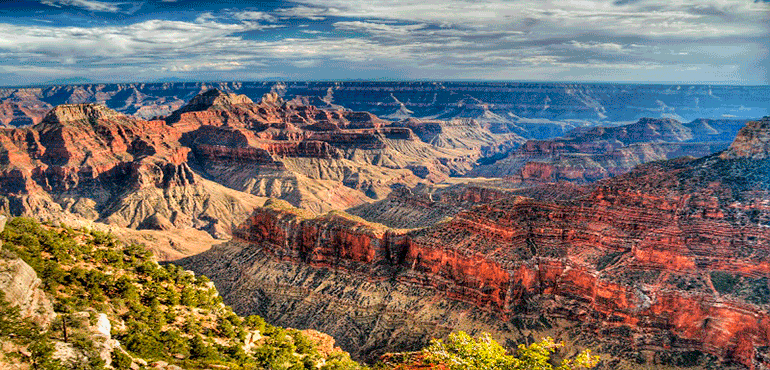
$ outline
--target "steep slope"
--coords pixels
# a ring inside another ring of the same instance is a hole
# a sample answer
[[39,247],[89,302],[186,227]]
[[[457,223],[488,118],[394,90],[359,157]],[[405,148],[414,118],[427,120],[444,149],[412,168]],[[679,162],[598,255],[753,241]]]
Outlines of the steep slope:
[[[486,154],[510,148],[519,138],[509,135],[488,134],[454,143],[425,143],[407,127],[392,125],[370,114],[339,109],[321,110],[300,100],[284,101],[275,94],[266,94],[258,104],[243,96],[211,90],[194,98],[185,106],[167,118],[167,123],[185,133],[182,140],[192,149],[195,168],[210,178],[228,187],[256,195],[285,199],[295,205],[318,212],[346,208],[385,197],[396,184],[412,187],[418,184],[439,182],[451,175],[466,173],[477,159]],[[425,127],[416,123],[410,127]]]
[[183,265],[211,276],[226,298],[239,312],[259,313],[276,322],[323,329],[333,335],[349,333],[341,344],[359,356],[371,356],[386,350],[413,348],[414,343],[458,329],[490,331],[499,339],[514,340],[550,333],[583,345],[592,344],[614,358],[613,368],[649,363],[729,367],[731,363],[756,370],[770,367],[770,266],[767,262],[770,257],[770,167],[766,145],[770,118],[746,125],[729,151],[695,160],[681,159],[644,164],[627,174],[600,182],[591,192],[569,201],[540,201],[519,196],[505,197],[459,213],[453,219],[422,229],[402,232],[339,213],[311,219],[297,210],[276,206],[257,210],[237,233],[235,241],[182,261]]
[[188,149],[179,143],[180,133],[161,121],[144,121],[130,118],[100,105],[80,104],[58,106],[49,113],[42,122],[30,128],[20,129],[3,129],[0,133],[0,210],[15,215],[33,215],[38,218],[57,219],[82,219],[103,222],[121,227],[156,229],[181,228],[196,228],[205,230],[214,236],[223,236],[264,200],[228,189],[204,179],[194,173],[187,164]]
[[197,276],[174,265],[160,266],[142,246],[126,244],[106,234],[93,231],[40,225],[28,219],[15,218],[0,236],[5,243],[0,251],[0,339],[0,368],[24,370],[31,369],[132,369],[147,368],[168,370],[229,369],[285,369],[292,368],[328,370],[344,368],[352,370],[365,369],[334,345],[334,339],[325,334],[310,330],[302,331],[271,326],[258,316],[239,317],[223,304],[216,290],[205,276]]
[[548,140],[530,140],[505,158],[491,164],[478,167],[469,173],[470,176],[505,177],[517,183],[530,184],[559,181],[568,181],[578,183],[586,183],[628,172],[639,164],[684,156],[701,157],[723,150],[731,143],[739,129],[747,122],[736,120],[714,120],[700,119],[685,124],[673,119],[658,119],[644,118],[632,124],[615,127],[599,127],[573,130],[566,137]]
[[461,212],[477,205],[512,196],[513,190],[496,187],[496,181],[483,181],[477,183],[471,182],[452,185],[445,183],[430,187],[417,187],[413,189],[401,187],[390,193],[386,199],[361,205],[345,210],[349,214],[360,217],[371,222],[380,223],[393,228],[418,228],[430,226],[447,220]]
[[[258,104],[244,96],[211,89],[196,96],[164,120],[146,121],[129,117],[98,104],[64,104],[52,109],[41,122],[31,127],[0,130],[0,209],[15,215],[33,215],[40,219],[56,219],[94,227],[89,221],[106,224],[117,228],[117,232],[137,240],[153,238],[152,233],[136,234],[129,230],[202,230],[217,238],[227,238],[233,226],[239,223],[268,197],[285,199],[297,206],[321,213],[332,209],[343,209],[386,197],[394,186],[414,187],[419,184],[431,184],[468,171],[484,155],[505,151],[521,139],[512,135],[468,131],[464,128],[475,123],[454,124],[431,122],[450,134],[433,144],[424,142],[407,127],[393,126],[371,114],[340,109],[319,109],[300,99],[285,101],[275,94],[266,94]],[[172,258],[205,248],[178,246],[199,235],[191,231],[173,235],[186,235],[181,239],[152,243],[162,256]],[[424,123],[412,122],[411,127],[426,128]]]

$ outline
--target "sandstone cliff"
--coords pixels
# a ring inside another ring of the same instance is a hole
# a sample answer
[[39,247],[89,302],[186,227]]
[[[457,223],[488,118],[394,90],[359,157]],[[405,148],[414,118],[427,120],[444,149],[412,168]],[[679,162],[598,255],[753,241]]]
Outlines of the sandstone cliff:
[[[476,160],[487,154],[508,150],[520,139],[510,135],[497,135],[489,132],[478,134],[464,126],[451,129],[459,139],[453,143],[425,142],[410,129],[425,126],[421,123],[391,124],[368,113],[337,109],[321,110],[302,101],[283,101],[277,94],[266,94],[258,104],[243,96],[211,90],[200,95],[166,119],[167,123],[185,133],[182,139],[192,150],[193,166],[210,178],[233,189],[261,196],[285,199],[295,205],[318,212],[346,208],[386,197],[395,185],[412,187],[420,183],[437,183],[450,176],[464,173],[472,168]],[[458,131],[467,132],[463,138]]]
[[[749,155],[714,155],[695,160],[681,159],[642,165],[628,174],[600,182],[593,191],[569,201],[545,201],[510,195],[460,212],[450,220],[414,231],[398,231],[339,214],[312,219],[293,210],[276,207],[256,211],[237,233],[235,241],[181,262],[212,277],[229,303],[242,312],[257,312],[278,323],[321,329],[339,338],[343,346],[360,356],[373,356],[385,350],[409,349],[429,336],[442,336],[451,330],[492,331],[498,338],[519,341],[549,333],[579,344],[588,344],[615,358],[612,366],[629,366],[634,363],[728,366],[724,361],[759,370],[770,367],[769,281],[770,233],[770,167],[763,149],[748,150]],[[744,148],[744,143],[764,143],[765,123],[752,123],[736,138],[734,148]]]
[[770,115],[759,121],[752,122],[741,129],[736,139],[727,151],[721,156],[724,158],[738,158],[742,157],[754,159],[767,159],[770,152]]
[[199,228],[218,236],[224,236],[234,224],[240,223],[261,200],[220,186],[195,174],[187,163],[188,149],[179,143],[181,133],[161,121],[144,121],[130,118],[99,105],[82,104],[78,105],[62,105],[55,108],[38,124],[30,128],[18,129],[5,129],[0,132],[0,209],[7,213],[53,219],[80,219],[104,222],[122,227],[141,228]]
[[[338,108],[319,109],[300,99],[285,101],[275,93],[267,94],[257,103],[244,96],[209,88],[164,119],[147,121],[126,116],[102,105],[89,103],[58,105],[38,123],[30,127],[0,130],[0,209],[10,214],[60,220],[96,227],[88,222],[105,223],[133,239],[146,240],[157,237],[153,233],[133,234],[130,229],[157,231],[180,230],[187,240],[198,235],[191,230],[202,230],[217,238],[228,238],[234,224],[238,224],[268,197],[285,199],[294,205],[320,213],[336,209],[343,209],[384,198],[397,186],[413,187],[419,184],[434,184],[469,171],[480,157],[506,151],[522,139],[514,135],[494,134],[471,121],[449,123],[412,121],[407,125],[393,125],[371,114]],[[180,239],[151,243],[163,258],[189,254],[202,248],[178,246]],[[411,128],[429,132],[434,125],[439,131],[426,143]]]

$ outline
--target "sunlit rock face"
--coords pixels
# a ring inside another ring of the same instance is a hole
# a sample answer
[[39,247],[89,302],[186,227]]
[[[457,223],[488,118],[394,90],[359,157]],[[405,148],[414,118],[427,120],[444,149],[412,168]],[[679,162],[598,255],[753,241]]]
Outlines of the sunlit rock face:
[[[183,133],[182,142],[191,148],[195,168],[225,186],[255,195],[285,199],[294,205],[318,212],[347,208],[383,198],[396,186],[412,187],[418,184],[430,184],[442,181],[449,176],[462,174],[470,170],[478,159],[489,154],[508,150],[524,140],[516,135],[493,133],[476,125],[477,130],[448,130],[453,142],[440,145],[424,141],[412,131],[427,124],[420,121],[407,124],[389,122],[371,114],[330,107],[324,110],[308,104],[306,99],[284,100],[275,93],[268,93],[257,103],[245,96],[209,89],[166,118],[167,124]],[[441,121],[446,127],[453,123]]]
[[200,94],[165,118],[148,121],[125,115],[100,104],[88,103],[58,105],[33,127],[0,129],[0,186],[3,191],[0,208],[11,214],[35,216],[41,218],[74,218],[124,227],[157,230],[188,228],[203,230],[216,237],[224,237],[267,197],[280,198],[317,213],[348,208],[384,198],[395,188],[432,184],[468,172],[483,155],[508,150],[524,140],[511,134],[494,134],[474,123],[474,130],[458,130],[455,124],[441,121],[447,128],[441,146],[425,142],[411,130],[424,126],[423,122],[397,125],[366,112],[356,112],[339,108],[319,109],[302,99],[284,100],[275,93],[267,93],[257,103],[243,95],[210,89]]
[[722,158],[739,158],[762,159],[767,159],[770,154],[770,117],[764,117],[762,120],[749,123],[748,125],[741,129],[736,139],[727,151],[723,154]]
[[43,219],[97,221],[121,227],[158,229],[179,228],[194,228],[204,230],[215,236],[225,236],[232,226],[241,222],[259,202],[247,193],[238,197],[231,191],[202,178],[191,169],[188,163],[189,148],[180,143],[181,133],[161,120],[147,121],[129,117],[98,104],[66,104],[52,109],[40,123],[28,128],[4,129],[0,132],[0,207],[6,214],[30,216]]
[[325,330],[360,358],[388,351],[415,348],[414,343],[455,330],[490,331],[501,340],[521,340],[546,334],[559,335],[573,343],[589,345],[611,357],[610,364],[659,363],[693,366],[711,361],[722,367],[768,368],[770,285],[770,164],[762,147],[767,130],[764,123],[752,122],[743,129],[730,150],[698,159],[680,159],[641,165],[629,173],[599,182],[587,193],[576,192],[571,200],[547,201],[500,193],[436,225],[416,230],[395,230],[341,213],[315,218],[291,207],[275,205],[255,212],[237,231],[235,241],[181,262],[186,266],[211,276],[230,304],[244,313],[259,313],[278,323]]

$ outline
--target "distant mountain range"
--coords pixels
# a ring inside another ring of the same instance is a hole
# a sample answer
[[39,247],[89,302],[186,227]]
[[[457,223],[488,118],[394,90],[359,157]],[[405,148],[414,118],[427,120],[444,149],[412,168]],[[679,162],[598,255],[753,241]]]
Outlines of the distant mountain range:
[[629,123],[644,117],[676,119],[683,122],[701,118],[755,119],[770,114],[770,86],[754,86],[661,85],[475,82],[238,82],[194,83],[178,82],[122,84],[92,84],[0,89],[0,123],[16,126],[39,122],[48,110],[59,104],[99,103],[123,113],[146,119],[171,113],[201,92],[212,88],[245,95],[257,101],[266,93],[275,92],[286,101],[300,97],[321,108],[342,107],[356,111],[366,111],[385,119],[398,120],[410,117],[436,119],[473,118],[491,125],[492,129],[516,133],[526,138],[539,139],[559,136],[576,127],[599,124]]

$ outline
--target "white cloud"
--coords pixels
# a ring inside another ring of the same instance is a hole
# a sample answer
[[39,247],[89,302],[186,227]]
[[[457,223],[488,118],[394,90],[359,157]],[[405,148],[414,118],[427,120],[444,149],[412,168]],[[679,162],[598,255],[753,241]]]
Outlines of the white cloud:
[[175,65],[161,69],[174,72],[185,71],[202,71],[200,70],[209,71],[229,71],[242,69],[248,65],[237,61],[222,61],[220,62],[205,62],[189,64]]
[[[662,76],[685,71],[716,74],[734,69],[736,64],[753,65],[768,48],[761,36],[767,36],[768,5],[736,0],[705,1],[665,0],[641,0],[622,2],[608,0],[540,1],[501,1],[470,2],[463,0],[431,1],[404,0],[396,2],[381,0],[297,0],[297,6],[265,12],[224,9],[215,13],[202,13],[193,21],[150,20],[125,26],[63,27],[0,24],[0,68],[24,71],[23,66],[33,64],[55,65],[68,71],[108,71],[110,67],[134,76],[144,73],[169,73],[199,76],[221,73],[280,74],[280,71],[311,68],[324,73],[332,69],[370,71],[379,69],[395,78],[483,78],[564,79],[572,72],[576,79],[588,80],[593,72],[601,79],[616,75],[633,78],[630,71]],[[293,25],[303,37],[290,37],[280,34],[255,39],[253,31]],[[329,20],[334,29],[319,28],[315,22],[305,22],[296,19]],[[95,2],[86,0],[44,0],[61,5],[65,2]],[[32,73],[44,74],[43,69],[26,69]],[[745,78],[768,79],[755,74]]]
[[615,43],[589,42],[580,42],[575,40],[571,40],[568,45],[578,49],[590,49],[607,51],[612,52],[623,52],[625,48],[624,45]]
[[240,20],[262,21],[271,22],[276,22],[277,18],[269,14],[264,12],[254,11],[244,11],[233,14],[233,17]]
[[93,0],[40,0],[41,3],[47,5],[57,7],[70,6],[77,7],[96,12],[109,12],[114,13],[121,12],[120,5],[127,5],[123,3],[112,3]]
[[583,0],[565,1],[561,0],[515,1],[494,0],[481,2],[470,2],[463,0],[428,1],[424,0],[404,0],[396,2],[388,0],[297,0],[301,5],[281,11],[301,16],[322,18],[332,16],[338,16],[371,19],[393,19],[407,22],[449,25],[483,29],[502,29],[529,32],[533,31],[542,32],[546,35],[568,35],[576,33],[603,35],[609,34],[616,35],[697,37],[705,36],[746,35],[766,36],[767,29],[768,5],[747,0],[713,0],[705,2],[701,0],[643,0],[627,2],[616,5],[607,0]]
[[359,31],[377,35],[394,36],[403,36],[408,34],[413,31],[425,28],[426,25],[422,24],[412,25],[393,25],[380,23],[359,21],[341,21],[333,24],[334,27],[341,30],[355,31]]

